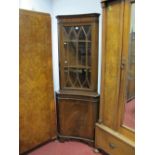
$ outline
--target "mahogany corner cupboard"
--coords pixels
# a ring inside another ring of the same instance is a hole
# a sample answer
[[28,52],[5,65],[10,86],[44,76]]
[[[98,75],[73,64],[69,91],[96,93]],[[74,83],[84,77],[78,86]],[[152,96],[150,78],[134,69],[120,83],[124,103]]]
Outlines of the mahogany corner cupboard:
[[98,110],[99,96],[97,92],[98,72],[98,30],[99,14],[94,13],[92,14],[70,15],[61,16],[57,16],[58,21],[59,43],[59,55],[60,87],[60,91],[56,93],[57,99],[58,127],[59,137],[82,138],[86,140],[92,141],[94,140],[95,124],[98,118]]

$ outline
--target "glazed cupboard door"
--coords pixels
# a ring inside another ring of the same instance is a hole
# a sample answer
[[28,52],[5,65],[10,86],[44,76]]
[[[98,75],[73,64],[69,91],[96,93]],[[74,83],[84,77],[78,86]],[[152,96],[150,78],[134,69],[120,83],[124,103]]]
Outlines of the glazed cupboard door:
[[98,55],[98,20],[99,14],[95,13],[93,14],[78,15],[62,16],[57,16],[58,21],[59,33],[59,50],[60,72],[60,84],[61,90],[68,90],[91,91],[96,92],[97,90],[97,77],[98,71],[97,73]]
[[56,136],[56,124],[55,109],[55,105],[53,85],[52,71],[51,42],[51,20],[49,14],[33,12],[32,11],[20,10],[19,25],[19,75],[19,86],[20,84],[19,91],[20,89],[19,96],[19,111],[20,119],[19,117],[20,129],[20,153],[26,152],[35,147],[41,144],[50,140]]
[[63,33],[64,33],[63,37],[63,41],[64,45],[63,47],[64,55],[63,53],[64,59],[64,64],[63,73],[66,80],[64,81],[64,85],[63,87],[78,89],[80,88],[85,89],[91,89],[91,49],[92,44],[91,37],[92,26],[90,25],[77,25],[75,26],[64,26],[63,29]]
[[102,15],[103,19],[102,40],[102,67],[101,90],[99,120],[96,126],[95,143],[96,147],[100,148],[104,150],[111,155],[134,155],[135,148],[134,139],[134,130],[130,128],[134,126],[134,106],[132,112],[132,124],[129,124],[129,114],[125,113],[128,112],[131,104],[128,102],[132,101],[132,106],[134,102],[134,76],[135,72],[134,67],[134,52],[134,25],[134,17],[133,0],[101,0],[103,11]]

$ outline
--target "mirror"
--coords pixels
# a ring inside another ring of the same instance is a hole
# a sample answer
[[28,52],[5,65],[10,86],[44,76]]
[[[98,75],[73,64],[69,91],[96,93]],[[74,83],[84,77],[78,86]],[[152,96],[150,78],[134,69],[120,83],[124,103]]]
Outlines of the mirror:
[[126,88],[125,105],[125,111],[124,116],[123,125],[134,130],[135,128],[135,5],[136,4],[132,3],[131,8],[131,19],[129,39],[129,45],[128,58],[127,73]]

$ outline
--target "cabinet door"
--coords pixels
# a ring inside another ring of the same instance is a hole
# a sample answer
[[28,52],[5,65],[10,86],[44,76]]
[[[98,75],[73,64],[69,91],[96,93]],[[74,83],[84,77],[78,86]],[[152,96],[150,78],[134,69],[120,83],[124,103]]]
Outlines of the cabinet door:
[[[129,19],[135,14],[131,13],[133,10],[133,3],[129,0],[116,0],[107,2],[103,1],[103,7],[106,7],[102,10],[104,11],[103,16],[104,20],[103,21],[103,47],[102,74],[101,87],[102,85],[101,92],[100,115],[100,122],[104,122],[105,125],[111,128],[120,132],[129,138],[134,139],[134,133],[132,130],[128,129],[123,125],[124,113],[126,97],[134,99],[134,33],[129,33],[134,29],[130,28],[130,23],[134,25],[133,20]],[[127,73],[131,74],[130,75],[127,80]],[[128,95],[126,95],[127,89],[128,91]],[[130,39],[132,34],[132,40]],[[134,126],[134,120],[132,125]]]
[[129,1],[128,4],[126,1],[125,6],[124,21],[124,25],[123,42],[122,55],[121,60],[122,58],[121,67],[120,87],[119,96],[118,104],[119,102],[118,119],[118,131],[124,134],[128,137],[134,140],[134,136],[135,118],[135,30],[134,26],[135,20],[135,13],[134,15],[135,10],[135,6],[134,1]]
[[123,125],[130,129],[134,130],[135,126],[135,5],[136,4],[132,3],[131,8],[131,20],[130,24],[129,41],[129,46],[127,58],[128,61],[126,69],[127,69],[126,74],[126,81],[125,94],[124,93],[125,97],[124,103],[125,105],[124,112]]
[[50,17],[48,14],[32,12],[30,11],[20,10],[19,29],[20,31],[19,38],[19,86],[20,84],[19,91],[19,106],[20,116],[19,120],[20,126],[20,153],[27,151],[47,141],[56,136],[56,123],[54,101],[53,81],[52,77],[51,46],[51,22]]
[[60,72],[60,88],[61,90],[88,91],[95,92],[97,91],[97,87],[98,61],[98,20],[99,14],[93,14],[79,15],[57,16],[58,20],[59,32],[59,50]]
[[91,33],[92,35],[92,26],[90,25],[78,25],[76,26],[63,26],[63,45],[62,54],[64,58],[62,63],[64,63],[64,68],[62,68],[64,77],[64,88],[81,89],[90,89],[92,88],[91,81],[92,77],[91,72],[92,72],[91,67],[91,61],[92,55],[91,57],[92,50],[91,45],[92,47]]

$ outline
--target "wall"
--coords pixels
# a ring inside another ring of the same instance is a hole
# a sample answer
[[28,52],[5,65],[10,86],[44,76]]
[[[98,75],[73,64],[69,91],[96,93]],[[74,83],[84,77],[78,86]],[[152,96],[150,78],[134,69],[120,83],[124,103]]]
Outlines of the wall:
[[[101,8],[100,0],[56,0],[20,0],[20,8],[32,10],[37,11],[46,12],[51,14],[52,18],[52,45],[53,59],[53,63],[54,87],[55,91],[59,90],[59,76],[58,57],[58,40],[57,21],[56,16],[59,15],[79,14],[92,13],[99,13],[101,14]],[[99,54],[98,81],[98,92],[100,92],[100,82],[101,54],[101,26],[101,16],[100,14],[99,34]]]

